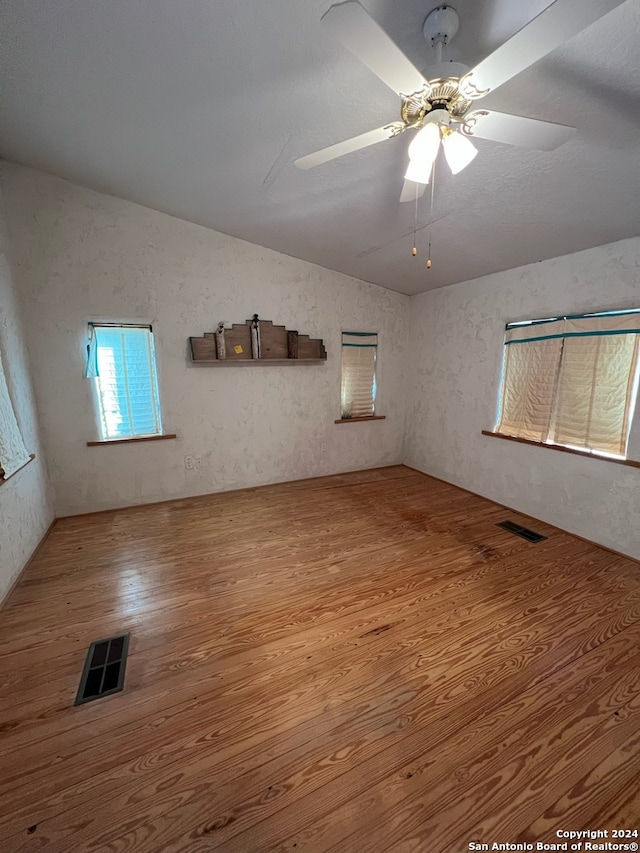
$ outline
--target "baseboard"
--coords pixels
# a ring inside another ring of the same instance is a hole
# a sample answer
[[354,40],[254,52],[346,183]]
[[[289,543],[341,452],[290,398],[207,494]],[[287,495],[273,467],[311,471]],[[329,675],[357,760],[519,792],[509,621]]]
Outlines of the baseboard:
[[0,602],[0,612],[3,609],[28,568],[32,564],[56,523],[58,519],[54,518],[22,568],[12,583],[4,596]]
[[553,529],[571,536],[584,542],[602,549],[614,555],[634,562],[640,565],[640,559],[618,551],[610,547],[577,534],[572,531],[560,527],[542,519],[537,518],[529,514],[517,509],[501,503],[461,486],[430,474],[407,464],[403,462],[403,466],[422,475],[458,489],[466,493],[482,499],[498,507],[531,519],[532,521],[547,525]]

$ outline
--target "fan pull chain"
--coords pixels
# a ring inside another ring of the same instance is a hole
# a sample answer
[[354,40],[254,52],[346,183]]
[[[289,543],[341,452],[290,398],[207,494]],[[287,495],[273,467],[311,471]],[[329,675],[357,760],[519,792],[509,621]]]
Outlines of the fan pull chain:
[[413,241],[412,256],[416,257],[418,252],[416,244],[417,221],[418,207],[418,185],[416,182],[415,187],[415,195],[414,218]]
[[[435,181],[435,159],[432,166],[431,183],[430,217],[429,218],[431,223],[433,220],[434,201]],[[431,255],[432,235],[432,231],[430,227],[429,237],[428,256],[426,263],[426,268],[431,270],[432,264]]]

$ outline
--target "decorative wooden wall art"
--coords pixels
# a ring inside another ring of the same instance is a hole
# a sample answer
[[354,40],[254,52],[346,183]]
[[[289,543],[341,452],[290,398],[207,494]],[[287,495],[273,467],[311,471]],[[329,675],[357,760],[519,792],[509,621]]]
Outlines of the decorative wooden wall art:
[[235,364],[245,364],[268,363],[272,364],[321,363],[328,357],[322,339],[313,339],[296,331],[287,330],[284,326],[274,325],[272,321],[262,321],[255,314],[252,319],[246,320],[244,324],[234,324],[229,328],[224,328],[221,322],[216,332],[205,333],[203,337],[191,337],[190,341],[192,361],[223,366]]

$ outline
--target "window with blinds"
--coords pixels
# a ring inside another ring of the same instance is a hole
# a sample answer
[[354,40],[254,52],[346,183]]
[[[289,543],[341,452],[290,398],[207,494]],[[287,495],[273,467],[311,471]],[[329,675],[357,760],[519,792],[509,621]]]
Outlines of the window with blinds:
[[371,416],[375,414],[376,384],[377,333],[353,332],[342,332],[341,412],[342,419]]
[[506,330],[502,385],[496,432],[546,443],[573,447],[597,453],[624,457],[638,389],[640,338],[640,310],[599,313],[508,324]]
[[2,362],[2,358],[0,354],[0,482],[7,479],[23,467],[31,458],[24,444],[11,400]]
[[87,375],[94,376],[100,433],[103,440],[159,435],[162,431],[155,356],[152,328],[148,326],[93,324]]

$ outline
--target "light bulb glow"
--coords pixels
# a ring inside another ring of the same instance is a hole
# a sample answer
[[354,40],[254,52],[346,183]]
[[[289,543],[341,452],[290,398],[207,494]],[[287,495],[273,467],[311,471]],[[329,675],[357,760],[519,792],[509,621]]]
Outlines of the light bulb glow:
[[446,160],[453,175],[457,174],[463,170],[474,159],[478,152],[474,145],[465,137],[456,131],[449,131],[444,134],[443,139],[443,146]]
[[427,163],[432,164],[436,158],[438,152],[440,141],[440,126],[434,123],[429,123],[420,130],[409,145],[408,152],[410,160],[416,160],[423,164]]
[[415,182],[413,183],[427,184],[429,183],[432,169],[432,164],[430,163],[425,166],[417,160],[411,160],[408,165],[404,180]]
[[405,176],[405,180],[423,184],[429,183],[433,165],[438,153],[440,142],[440,128],[438,124],[429,123],[418,132],[410,144],[408,150],[410,161]]

